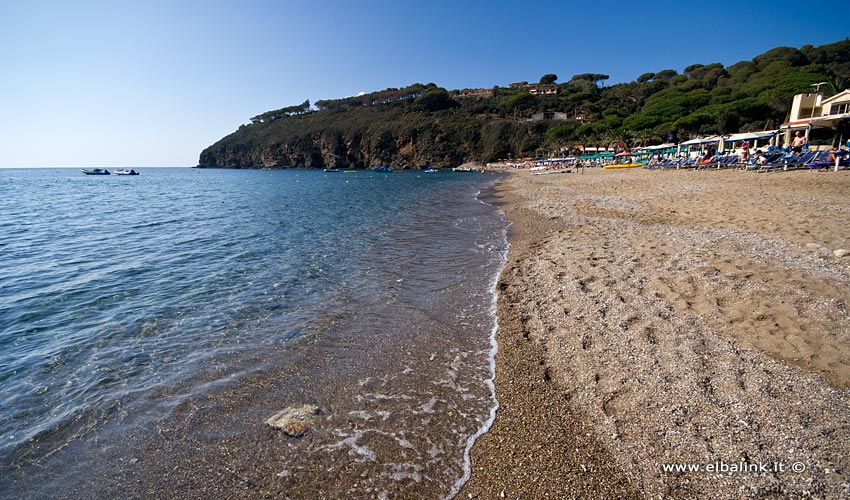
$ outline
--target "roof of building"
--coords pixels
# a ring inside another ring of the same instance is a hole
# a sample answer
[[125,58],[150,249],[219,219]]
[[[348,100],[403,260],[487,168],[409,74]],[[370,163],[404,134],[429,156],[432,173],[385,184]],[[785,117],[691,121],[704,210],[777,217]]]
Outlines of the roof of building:
[[850,101],[850,88],[837,94],[822,101],[821,106],[825,105],[830,104],[835,101],[841,101],[846,100]]

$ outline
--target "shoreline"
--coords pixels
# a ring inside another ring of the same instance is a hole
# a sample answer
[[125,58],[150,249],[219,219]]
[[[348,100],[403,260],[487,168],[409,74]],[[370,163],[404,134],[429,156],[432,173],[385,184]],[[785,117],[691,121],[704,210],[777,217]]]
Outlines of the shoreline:
[[[455,481],[445,498],[452,499],[457,497],[471,477],[472,473],[472,467],[471,452],[478,440],[489,432],[496,418],[500,405],[497,395],[495,382],[497,375],[497,366],[496,361],[499,350],[499,344],[497,337],[500,328],[498,310],[498,301],[499,297],[498,286],[502,271],[507,263],[510,252],[510,223],[502,210],[502,216],[507,224],[503,230],[503,239],[504,247],[499,270],[493,275],[491,283],[488,289],[491,299],[490,309],[492,320],[492,326],[488,340],[490,347],[488,358],[488,378],[485,383],[489,390],[493,405],[490,410],[486,419],[475,433],[468,438],[463,453],[463,475]],[[497,182],[476,195],[476,199],[484,205],[496,206],[494,200],[499,182]]]
[[[798,172],[759,177],[743,172],[590,172],[584,174],[533,177],[524,172],[512,173],[496,187],[497,202],[510,221],[510,255],[499,279],[496,386],[500,407],[493,425],[472,448],[472,474],[457,498],[515,498],[674,497],[754,498],[766,495],[835,497],[847,494],[850,432],[850,320],[843,305],[850,300],[850,258],[829,255],[823,250],[849,247],[842,222],[850,208],[844,195],[850,187],[849,175]],[[666,472],[660,467],[669,463],[804,463],[805,473],[725,474]]]
[[[533,247],[532,234],[540,229],[535,217],[520,206],[523,199],[505,185],[521,173],[508,171],[508,176],[495,186],[487,201],[500,208],[510,222],[508,229],[509,250],[506,262],[497,281],[497,345],[495,386],[498,404],[496,417],[489,430],[478,438],[471,450],[472,472],[469,480],[464,484],[456,498],[543,498],[545,494],[566,495],[570,492],[572,498],[639,498],[624,479],[613,470],[607,450],[597,441],[579,416],[560,402],[564,397],[559,388],[552,384],[544,350],[538,342],[531,341],[522,317],[513,307],[517,291],[510,288],[510,277]],[[516,431],[529,428],[543,440],[517,443]],[[589,476],[586,481],[576,481],[578,474]],[[576,465],[569,470],[564,470],[563,464]],[[551,474],[553,464],[557,467],[556,474]]]

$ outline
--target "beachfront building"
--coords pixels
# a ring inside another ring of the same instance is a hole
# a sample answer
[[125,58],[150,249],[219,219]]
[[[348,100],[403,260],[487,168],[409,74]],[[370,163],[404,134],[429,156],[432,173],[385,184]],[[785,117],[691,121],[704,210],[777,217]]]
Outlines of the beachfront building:
[[846,115],[850,114],[850,90],[844,90],[844,91],[834,96],[824,100],[822,103],[822,109],[825,113],[825,116],[830,116],[832,117],[840,115]]
[[850,90],[846,90],[826,99],[821,93],[798,94],[794,97],[788,119],[780,128],[785,134],[785,146],[790,145],[792,135],[796,131],[803,131],[808,140],[810,132],[813,128],[827,127],[833,128],[837,125],[839,120],[845,120],[850,119]]

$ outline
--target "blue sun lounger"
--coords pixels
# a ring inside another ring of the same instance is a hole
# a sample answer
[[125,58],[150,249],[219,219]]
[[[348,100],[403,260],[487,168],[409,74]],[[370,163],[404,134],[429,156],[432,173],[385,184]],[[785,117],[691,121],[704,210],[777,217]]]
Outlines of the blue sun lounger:
[[761,165],[760,171],[776,170],[780,168],[784,170],[806,164],[814,159],[818,152],[805,152],[807,153],[791,154],[787,154],[774,162]]
[[[835,168],[835,161],[828,161],[829,153],[828,151],[821,151],[818,156],[809,162],[808,161],[805,165],[811,169],[817,169],[819,172],[822,168],[824,169]],[[839,166],[850,166],[850,155],[840,151],[836,156],[840,156],[839,161]]]

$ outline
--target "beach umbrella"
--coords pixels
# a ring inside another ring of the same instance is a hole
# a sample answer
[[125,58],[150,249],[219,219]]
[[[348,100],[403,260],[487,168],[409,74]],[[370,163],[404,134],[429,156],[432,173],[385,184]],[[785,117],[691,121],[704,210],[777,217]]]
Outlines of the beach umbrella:
[[724,148],[725,144],[724,137],[723,135],[720,135],[717,150],[718,154],[724,152]]

